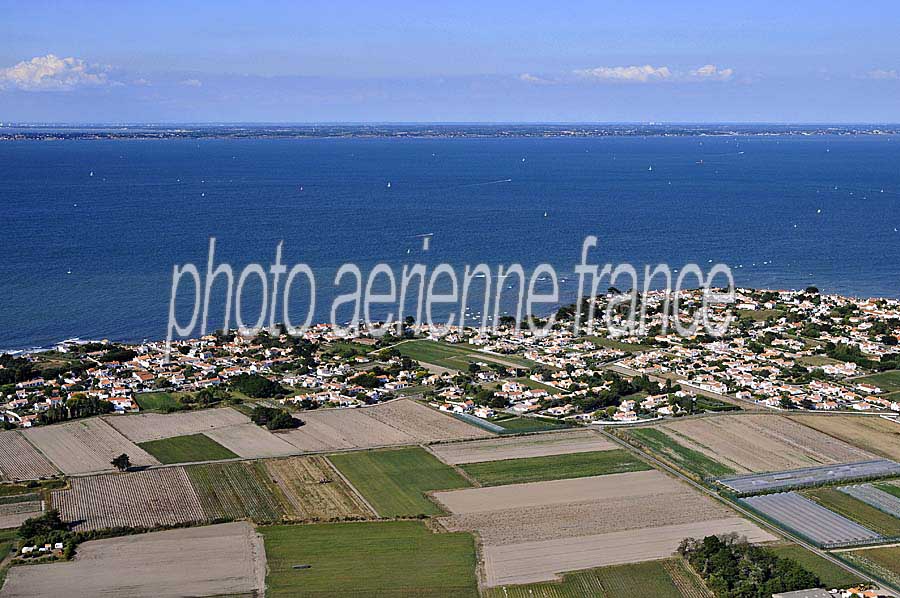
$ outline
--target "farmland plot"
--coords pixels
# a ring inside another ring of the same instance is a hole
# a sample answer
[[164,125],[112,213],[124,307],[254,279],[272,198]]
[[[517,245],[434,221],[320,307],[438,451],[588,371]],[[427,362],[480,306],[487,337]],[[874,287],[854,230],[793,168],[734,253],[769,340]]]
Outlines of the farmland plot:
[[5,529],[18,527],[27,519],[37,516],[42,512],[43,502],[37,495],[25,495],[22,500],[0,504],[0,529]]
[[74,530],[93,530],[114,527],[150,527],[191,522],[206,521],[207,517],[184,469],[179,467],[174,467],[119,474],[112,474],[71,478],[71,489],[52,492],[52,507],[59,509],[62,519],[75,522]]
[[262,463],[232,462],[191,466],[186,468],[187,474],[207,518],[212,520],[249,518],[259,522],[272,522],[280,520],[284,512],[283,508],[269,483],[267,473]]
[[851,542],[877,540],[881,535],[821,506],[795,492],[784,492],[741,499],[742,502],[779,523],[788,529],[799,533],[822,546]]
[[35,479],[57,475],[60,472],[17,431],[2,431],[0,435],[0,479],[5,481]]
[[900,497],[881,490],[870,484],[863,484],[840,488],[841,491],[855,498],[864,502],[873,507],[896,517],[900,517]]
[[900,423],[879,417],[844,415],[836,416],[799,415],[792,417],[795,421],[857,446],[864,450],[896,460],[900,460]]
[[777,471],[817,465],[822,465],[872,459],[873,455],[839,440],[806,427],[780,415],[728,415],[671,421],[659,427],[684,446],[700,452],[739,473]]
[[372,417],[402,431],[412,436],[419,442],[432,442],[492,437],[493,434],[408,399],[400,399],[365,409]]
[[80,545],[75,559],[67,562],[11,567],[0,596],[7,598],[43,596],[64,596],[68,598],[94,598],[120,596],[135,598],[172,598],[188,596],[262,595],[265,585],[265,552],[261,539],[250,524],[233,523],[203,527],[172,530],[86,542]]
[[617,449],[619,446],[591,431],[581,430],[579,431],[506,438],[499,438],[434,445],[430,447],[431,451],[446,463],[453,465],[510,459],[569,454]]
[[227,407],[210,409],[162,414],[151,413],[131,415],[108,416],[104,419],[129,439],[136,443],[207,432],[218,428],[246,423],[250,423],[250,419],[236,410]]
[[356,494],[336,473],[323,456],[307,456],[265,461],[265,468],[271,478],[286,499],[286,507],[291,518],[304,521],[337,519],[354,517],[369,518],[375,516]]
[[366,409],[336,409],[318,410],[305,413],[300,417],[306,423],[298,429],[277,433],[277,436],[304,452],[321,452],[335,450],[413,444],[417,442],[416,438],[370,416],[376,408]]
[[261,427],[251,423],[247,423],[218,428],[205,432],[205,435],[236,454],[242,458],[260,458],[285,456],[297,453],[297,448]]
[[97,417],[65,423],[31,428],[25,431],[26,438],[66,474],[80,474],[112,470],[111,460],[124,452],[129,456],[133,466],[159,465],[159,462],[145,451],[126,438],[102,419]]

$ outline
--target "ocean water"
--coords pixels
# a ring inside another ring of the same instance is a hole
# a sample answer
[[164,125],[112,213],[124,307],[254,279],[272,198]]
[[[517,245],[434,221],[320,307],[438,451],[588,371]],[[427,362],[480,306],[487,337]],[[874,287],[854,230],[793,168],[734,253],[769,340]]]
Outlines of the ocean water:
[[[23,141],[0,143],[0,349],[46,345],[71,336],[133,341],[165,337],[173,265],[192,262],[205,267],[210,236],[217,237],[217,260],[231,263],[238,271],[249,262],[272,263],[277,243],[283,242],[283,263],[308,263],[317,274],[317,319],[327,319],[332,297],[349,289],[332,285],[335,271],[343,262],[356,262],[365,273],[375,264],[469,264],[552,263],[567,281],[560,286],[565,299],[575,294],[573,270],[585,235],[601,239],[593,263],[671,264],[723,262],[734,268],[736,285],[796,289],[813,284],[824,290],[864,296],[900,296],[900,141],[890,136],[815,136],[811,137],[677,137],[550,139],[396,139]],[[246,287],[245,320],[250,321],[259,284],[252,279]],[[424,252],[418,234],[433,233],[430,251]],[[222,313],[219,293],[211,302],[211,314]]]

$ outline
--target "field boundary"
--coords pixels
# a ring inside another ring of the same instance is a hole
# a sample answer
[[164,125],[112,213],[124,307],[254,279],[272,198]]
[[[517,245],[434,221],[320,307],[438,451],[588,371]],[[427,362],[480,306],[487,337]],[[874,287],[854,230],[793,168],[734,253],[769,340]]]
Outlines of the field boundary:
[[369,510],[374,514],[376,518],[383,518],[365,497],[350,481],[331,461],[327,455],[323,455],[323,459],[327,462],[330,467],[340,478],[354,493]]

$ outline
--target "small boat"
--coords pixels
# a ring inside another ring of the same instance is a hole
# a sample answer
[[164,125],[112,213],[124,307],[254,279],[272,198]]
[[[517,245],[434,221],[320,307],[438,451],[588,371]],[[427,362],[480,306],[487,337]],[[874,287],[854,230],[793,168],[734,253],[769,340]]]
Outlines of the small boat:
[[387,188],[391,188],[392,185],[390,181],[388,181],[386,186]]
[[648,169],[648,171],[652,171],[653,170],[652,166],[649,166]]
[[544,218],[548,217],[548,213],[545,211],[543,215],[543,217],[546,217]]
[[94,176],[94,172],[92,171],[90,171],[89,176],[92,177]]

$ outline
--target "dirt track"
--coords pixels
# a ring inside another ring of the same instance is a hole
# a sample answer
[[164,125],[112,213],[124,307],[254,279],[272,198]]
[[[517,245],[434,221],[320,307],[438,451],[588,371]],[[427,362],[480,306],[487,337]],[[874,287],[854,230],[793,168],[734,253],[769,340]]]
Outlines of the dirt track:
[[181,529],[86,542],[79,547],[77,557],[70,562],[11,567],[0,597],[4,598],[44,596],[64,596],[68,598],[95,598],[128,596],[132,598],[158,598],[248,594],[263,590],[265,582],[265,554],[262,541],[251,525],[244,523],[232,523],[198,528]]

